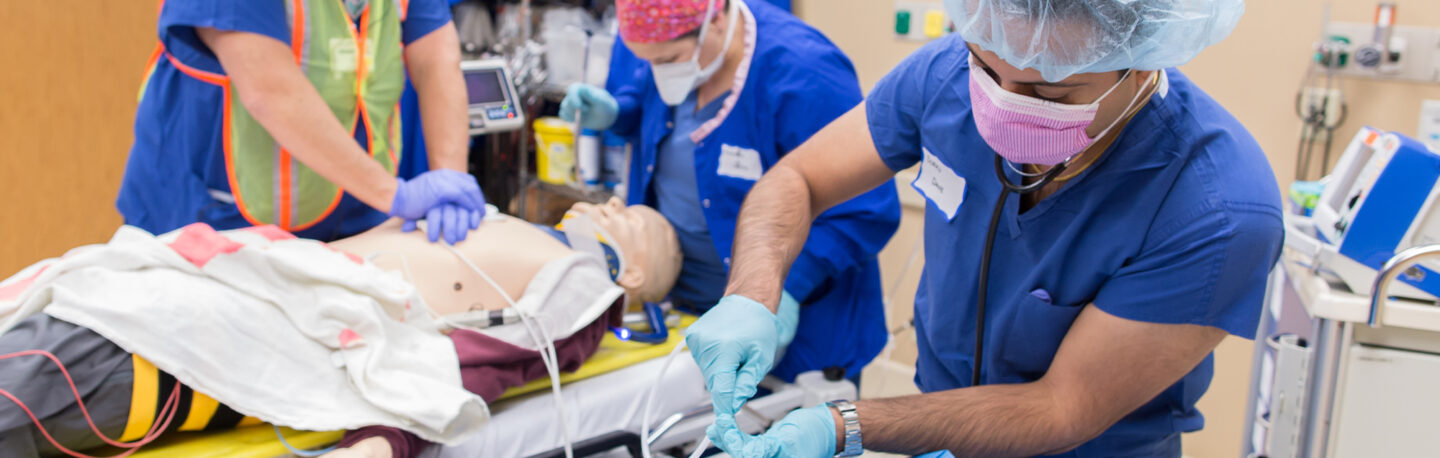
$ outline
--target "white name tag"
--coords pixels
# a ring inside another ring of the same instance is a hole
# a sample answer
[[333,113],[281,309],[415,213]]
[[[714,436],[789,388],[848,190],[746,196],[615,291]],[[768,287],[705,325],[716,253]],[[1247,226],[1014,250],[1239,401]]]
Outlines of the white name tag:
[[726,176],[753,181],[760,179],[764,172],[759,151],[730,145],[722,144],[717,173],[722,176]]
[[942,212],[946,215],[947,220],[953,220],[957,214],[959,206],[964,202],[966,180],[958,175],[927,149],[922,149],[923,155],[920,172],[912,183],[912,187],[924,196]]
[[[335,38],[330,40],[329,45],[331,57],[330,67],[333,77],[338,79],[344,78],[356,72],[359,63],[358,56],[359,51],[356,42],[350,38]],[[366,38],[366,53],[367,71],[373,71],[375,51],[373,40]]]

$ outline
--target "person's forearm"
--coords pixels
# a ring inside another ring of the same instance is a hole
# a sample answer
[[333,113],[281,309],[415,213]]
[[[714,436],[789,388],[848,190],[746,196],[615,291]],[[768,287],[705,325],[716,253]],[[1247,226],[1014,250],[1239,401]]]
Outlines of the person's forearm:
[[914,455],[940,450],[948,450],[960,457],[1032,456],[1058,453],[1074,448],[1090,438],[1081,436],[1065,416],[1063,405],[1042,382],[1024,384],[991,385],[895,398],[856,401],[864,448],[876,451]]
[[812,205],[809,188],[803,176],[782,162],[768,172],[751,190],[742,207],[735,232],[731,271],[726,293],[742,295],[763,304],[773,312],[777,310],[786,274],[803,246],[816,212]]
[[418,94],[422,126],[425,136],[430,169],[450,169],[464,172],[468,170],[468,158],[470,139],[468,129],[468,96],[462,73],[459,68],[461,58],[459,41],[453,25],[446,25],[417,40],[406,48],[406,59],[411,78]]
[[294,63],[290,48],[282,42],[256,34],[200,28],[196,32],[219,58],[241,103],[269,134],[296,159],[371,207],[388,213],[398,182],[356,142],[351,131],[345,129],[310,82]]
[[344,128],[307,80],[275,75],[276,84],[249,95],[241,94],[242,102],[254,118],[296,159],[371,207],[388,214],[397,185],[396,180],[357,143],[351,133]]

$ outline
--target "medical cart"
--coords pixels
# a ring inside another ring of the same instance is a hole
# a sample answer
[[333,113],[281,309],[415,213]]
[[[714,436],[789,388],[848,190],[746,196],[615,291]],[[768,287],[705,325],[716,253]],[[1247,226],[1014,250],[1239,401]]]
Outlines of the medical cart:
[[1434,415],[1440,411],[1440,392],[1433,387],[1440,378],[1440,307],[1436,303],[1433,284],[1440,248],[1430,236],[1437,228],[1440,155],[1405,137],[1366,128],[1350,145],[1314,209],[1299,209],[1286,217],[1286,248],[1272,275],[1257,338],[1243,452],[1244,457],[1403,457],[1440,455],[1440,435]]

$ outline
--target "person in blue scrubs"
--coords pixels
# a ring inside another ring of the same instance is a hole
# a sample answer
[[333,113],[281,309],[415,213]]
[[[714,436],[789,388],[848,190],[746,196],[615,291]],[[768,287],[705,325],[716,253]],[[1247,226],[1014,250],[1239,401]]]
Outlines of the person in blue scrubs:
[[[815,457],[858,454],[862,448],[908,455],[945,449],[959,456],[1180,457],[1182,433],[1202,429],[1205,420],[1195,406],[1213,377],[1213,350],[1227,334],[1253,339],[1269,272],[1279,256],[1283,234],[1279,190],[1264,153],[1241,124],[1176,68],[1230,33],[1243,10],[1242,0],[949,0],[945,4],[959,32],[932,42],[907,58],[874,87],[864,104],[830,125],[775,166],[754,188],[741,213],[729,291],[774,308],[783,284],[774,274],[790,262],[813,215],[919,165],[914,187],[926,198],[924,245],[926,262],[914,309],[919,353],[915,380],[923,395],[822,404],[797,410],[756,437],[720,417],[709,437],[735,457]],[[1035,193],[1005,192],[997,173],[1015,186],[1037,186]],[[765,319],[736,320],[731,327],[765,329]],[[988,310],[977,314],[982,293]],[[989,270],[979,267],[989,251]]]
[[[303,237],[331,240],[367,230],[392,216],[405,218],[407,230],[425,218],[433,241],[443,234],[450,244],[458,241],[477,225],[485,203],[474,178],[465,173],[469,143],[463,79],[458,69],[458,42],[446,0],[302,0],[259,2],[239,0],[166,0],[159,14],[159,45],[153,57],[136,116],[134,141],[116,205],[127,223],[160,234],[199,221],[221,230],[271,223]],[[429,171],[396,178],[397,162],[404,161],[399,117],[391,115],[407,75],[415,82],[424,129],[429,132]],[[371,59],[365,73],[355,71],[356,33],[369,33],[370,54],[403,46],[403,50]],[[336,114],[355,109],[357,96],[343,94],[364,79],[366,116],[337,118]],[[231,187],[248,180],[274,180],[273,186]],[[274,161],[249,161],[232,157],[274,155]],[[273,191],[243,196],[242,189]],[[304,36],[291,32],[304,28]]]
[[[642,61],[629,76],[610,80],[611,91],[584,85],[572,86],[560,112],[571,119],[578,110],[585,128],[610,130],[635,142],[629,177],[629,202],[654,206],[675,226],[684,256],[682,272],[670,297],[678,306],[705,314],[687,330],[687,343],[706,371],[707,384],[717,400],[753,396],[759,379],[768,373],[789,381],[802,372],[837,367],[854,380],[883,347],[887,339],[877,254],[898,228],[899,206],[895,186],[882,186],[847,200],[819,216],[793,267],[775,274],[785,280],[785,304],[778,316],[759,305],[724,303],[733,247],[745,240],[735,234],[735,224],[742,202],[759,177],[825,125],[862,101],[855,70],[847,57],[824,36],[789,13],[761,0],[619,0],[616,5],[625,49]],[[728,353],[715,342],[731,342],[726,318],[735,308],[767,314],[775,340],[739,384],[737,368],[715,358]]]

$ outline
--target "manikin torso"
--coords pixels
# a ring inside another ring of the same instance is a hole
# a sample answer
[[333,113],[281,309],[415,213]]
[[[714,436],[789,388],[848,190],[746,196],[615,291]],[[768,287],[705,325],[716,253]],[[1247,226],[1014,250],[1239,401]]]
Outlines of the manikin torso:
[[[505,299],[488,283],[442,245],[428,241],[423,229],[407,233],[401,231],[401,221],[393,219],[375,228],[358,235],[330,243],[334,248],[365,257],[379,253],[371,259],[380,268],[406,275],[432,310],[441,315],[461,313],[471,310],[498,310],[509,306]],[[570,255],[571,249],[539,228],[516,217],[487,219],[463,241],[454,246],[458,251],[489,276],[513,299],[518,301],[532,278],[546,263]]]

